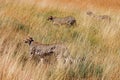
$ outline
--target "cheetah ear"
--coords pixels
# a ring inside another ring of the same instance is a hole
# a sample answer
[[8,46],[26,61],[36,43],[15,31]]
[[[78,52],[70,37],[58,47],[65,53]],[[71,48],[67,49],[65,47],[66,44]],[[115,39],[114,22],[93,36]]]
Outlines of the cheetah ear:
[[49,16],[48,19],[48,20],[53,19],[53,16]]
[[30,36],[28,36],[28,39],[33,38]]
[[51,19],[56,18],[54,16],[50,16]]
[[54,16],[49,16],[51,18]]
[[26,43],[27,43],[28,40],[29,42],[29,39],[23,39],[23,42]]
[[33,38],[30,36],[29,35],[27,39],[29,39],[33,41]]
[[48,15],[47,20],[50,20],[50,16],[49,17]]

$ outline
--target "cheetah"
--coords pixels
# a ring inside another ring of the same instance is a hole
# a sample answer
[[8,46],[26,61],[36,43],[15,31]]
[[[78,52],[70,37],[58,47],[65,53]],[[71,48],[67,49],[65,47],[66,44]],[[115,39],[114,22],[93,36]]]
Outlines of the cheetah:
[[28,44],[30,48],[30,58],[32,58],[36,56],[39,57],[40,60],[44,59],[48,56],[50,56],[54,55],[56,59],[60,58],[64,58],[65,59],[69,52],[67,47],[63,44],[56,44],[58,43],[54,44],[42,44],[39,42],[33,41],[35,40],[31,37],[29,37],[23,41]]
[[97,15],[95,14],[91,11],[87,11],[86,14],[91,17],[99,21],[106,21],[111,22],[111,17],[107,15]]
[[100,15],[97,17],[101,20],[105,20],[111,22],[111,17],[107,15]]
[[49,21],[53,21],[51,22],[55,25],[60,25],[58,26],[65,25],[72,26],[76,24],[76,19],[75,18],[71,16],[63,17],[57,17],[49,16],[47,20]]
[[97,16],[91,11],[87,11],[86,14],[91,17],[94,18]]

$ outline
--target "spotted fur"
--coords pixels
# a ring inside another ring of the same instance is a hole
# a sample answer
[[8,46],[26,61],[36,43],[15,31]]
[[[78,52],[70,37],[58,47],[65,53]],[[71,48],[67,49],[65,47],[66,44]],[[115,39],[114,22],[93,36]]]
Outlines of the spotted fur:
[[35,42],[32,37],[29,37],[23,41],[25,41],[25,43],[29,44],[30,48],[30,54],[31,58],[35,56],[40,57],[38,58],[43,59],[47,56],[49,56],[53,55],[57,58],[59,58],[64,57],[64,59],[69,52],[66,46],[62,44],[42,44],[38,42]]
[[71,16],[63,17],[59,18],[61,17],[57,17],[49,16],[47,20],[52,21],[53,24],[56,25],[60,25],[58,26],[62,25],[66,25],[71,26],[75,24],[76,24],[76,19],[75,18]]

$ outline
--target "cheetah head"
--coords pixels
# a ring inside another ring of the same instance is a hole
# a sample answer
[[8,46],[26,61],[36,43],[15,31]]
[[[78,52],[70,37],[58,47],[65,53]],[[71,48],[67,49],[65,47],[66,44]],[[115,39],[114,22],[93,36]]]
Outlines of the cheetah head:
[[52,16],[50,16],[46,19],[49,20],[53,20],[55,18]]
[[29,37],[24,40],[24,42],[29,44],[30,46],[31,42],[33,42],[34,41],[32,37],[29,36]]
[[92,11],[87,11],[86,14],[90,16],[94,14],[93,13]]

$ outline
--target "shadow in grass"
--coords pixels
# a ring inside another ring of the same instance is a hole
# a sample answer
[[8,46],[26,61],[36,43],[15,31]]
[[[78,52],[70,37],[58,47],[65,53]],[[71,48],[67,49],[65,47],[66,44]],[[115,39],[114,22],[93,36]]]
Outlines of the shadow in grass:
[[95,65],[94,63],[89,62],[85,63],[83,62],[79,64],[79,72],[78,77],[83,78],[95,77],[99,80],[101,80],[103,71],[103,67],[99,65]]
[[24,24],[19,22],[15,22],[14,30],[15,29],[17,31],[22,31],[28,33],[29,33],[29,27],[28,26]]
[[96,65],[93,63],[89,61],[88,62],[84,61],[80,61],[82,62],[78,63],[77,67],[78,67],[77,71],[76,71],[71,67],[69,71],[69,74],[68,74],[70,78],[74,80],[75,79],[83,79],[96,78],[97,80],[101,80],[103,73],[103,67],[100,65]]

